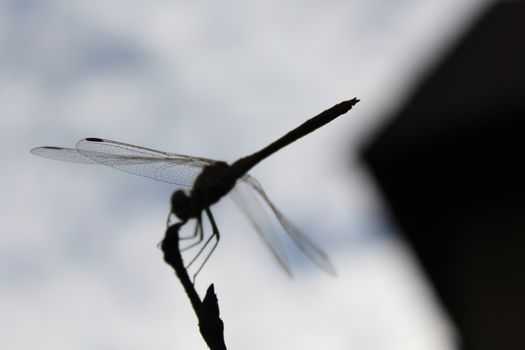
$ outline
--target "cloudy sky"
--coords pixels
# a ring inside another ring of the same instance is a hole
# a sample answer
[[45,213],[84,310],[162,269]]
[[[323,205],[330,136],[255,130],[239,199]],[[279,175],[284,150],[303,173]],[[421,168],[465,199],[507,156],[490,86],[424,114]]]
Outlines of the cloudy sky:
[[402,103],[421,74],[435,62],[490,1],[468,0],[226,1],[128,1],[4,0],[0,2],[0,137],[4,160],[1,174],[0,293],[0,346],[5,349],[204,349],[188,299],[156,247],[163,234],[170,195],[176,187],[97,166],[83,166],[32,157],[28,149],[41,145],[74,146],[79,139],[93,135],[162,150],[230,161],[255,151],[317,113],[347,98],[358,97],[362,100],[354,110],[261,163],[253,171],[277,206],[332,256],[340,276],[328,277],[305,259],[293,253],[295,280],[287,279],[250,226],[227,197],[213,209],[223,236],[220,246],[196,282],[202,294],[209,283],[215,283],[229,349],[277,349],[442,350],[453,349],[455,333],[407,247],[396,236],[395,223],[390,220],[376,189],[357,159],[357,151],[388,113]]

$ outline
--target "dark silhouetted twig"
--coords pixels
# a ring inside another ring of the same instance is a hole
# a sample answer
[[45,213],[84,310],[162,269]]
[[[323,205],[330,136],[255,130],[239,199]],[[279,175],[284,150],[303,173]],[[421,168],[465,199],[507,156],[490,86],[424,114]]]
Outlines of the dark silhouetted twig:
[[203,338],[211,350],[226,350],[223,332],[224,326],[219,314],[218,300],[215,293],[213,283],[209,286],[203,302],[197,293],[184,265],[180,251],[179,242],[179,231],[184,223],[177,223],[168,227],[164,238],[160,245],[163,252],[165,262],[171,266],[174,270],[190,300],[195,313],[199,321],[199,329]]

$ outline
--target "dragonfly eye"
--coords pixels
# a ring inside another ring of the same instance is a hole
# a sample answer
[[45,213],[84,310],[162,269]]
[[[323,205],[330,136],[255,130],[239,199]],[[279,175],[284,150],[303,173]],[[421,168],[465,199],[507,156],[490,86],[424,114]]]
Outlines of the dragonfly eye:
[[182,190],[178,190],[173,193],[171,200],[171,211],[180,219],[184,221],[188,220],[190,215],[190,198],[186,192]]

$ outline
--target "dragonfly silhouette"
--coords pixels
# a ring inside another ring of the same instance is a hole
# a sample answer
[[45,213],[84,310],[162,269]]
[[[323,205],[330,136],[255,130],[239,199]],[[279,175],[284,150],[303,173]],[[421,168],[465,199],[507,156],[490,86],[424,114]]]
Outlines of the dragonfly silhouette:
[[229,166],[226,162],[159,151],[147,148],[99,138],[85,138],[78,142],[75,149],[49,146],[32,148],[31,153],[39,156],[62,161],[89,164],[102,164],[119,170],[165,182],[190,187],[192,191],[176,190],[171,197],[171,210],[167,220],[169,226],[172,213],[184,223],[191,219],[197,219],[193,235],[184,238],[198,238],[186,248],[198,245],[203,241],[202,212],[206,213],[213,232],[187,266],[191,265],[215,236],[215,243],[194,276],[200,271],[218,244],[220,234],[209,207],[231,191],[234,201],[249,219],[271,250],[274,256],[287,273],[292,275],[285,252],[268,230],[267,219],[264,215],[256,196],[262,199],[269,207],[294,243],[319,267],[330,274],[336,273],[327,255],[306,236],[287,220],[271,201],[257,180],[246,173],[255,165],[275,152],[349,111],[359,100],[355,98],[340,103],[312,118],[261,150],[249,156],[241,158]]

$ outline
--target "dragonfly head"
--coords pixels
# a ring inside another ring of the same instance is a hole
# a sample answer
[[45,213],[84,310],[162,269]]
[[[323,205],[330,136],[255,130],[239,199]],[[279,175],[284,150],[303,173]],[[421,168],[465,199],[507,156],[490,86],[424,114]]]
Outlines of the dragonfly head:
[[180,220],[185,221],[189,219],[191,214],[190,209],[191,209],[190,204],[190,196],[183,190],[177,190],[172,194],[171,201],[171,212],[177,216]]

